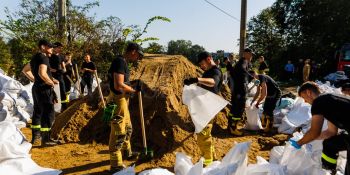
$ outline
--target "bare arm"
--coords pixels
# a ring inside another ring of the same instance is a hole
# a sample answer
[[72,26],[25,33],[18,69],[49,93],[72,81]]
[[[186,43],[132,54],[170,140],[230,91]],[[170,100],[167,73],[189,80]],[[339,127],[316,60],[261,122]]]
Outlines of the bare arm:
[[338,131],[338,129],[333,123],[329,122],[327,122],[328,126],[327,130],[323,131],[317,139],[320,140],[328,139],[329,138],[333,136],[337,135]]
[[215,80],[212,78],[198,78],[198,83],[209,87],[214,87],[215,85]]
[[39,75],[42,80],[43,78],[43,80],[47,85],[54,86],[54,84],[55,84],[53,80],[51,80],[47,73],[47,67],[48,69],[47,65],[43,64],[40,64],[42,65],[39,65]]
[[311,121],[311,127],[309,131],[305,134],[303,138],[298,141],[299,146],[300,145],[303,145],[308,143],[316,139],[320,136],[322,128],[323,123],[324,121],[324,117],[321,115],[313,115]]
[[30,64],[28,64],[30,63],[26,64],[22,70],[22,72],[30,81],[34,82],[35,79],[33,73],[32,75]]
[[124,83],[124,74],[113,73],[115,74],[113,74],[114,78],[114,88],[117,90],[127,93],[134,93],[137,91],[133,89],[133,88],[129,86]]
[[267,86],[265,82],[264,82],[262,83],[261,84],[261,93],[260,97],[257,102],[257,104],[260,104],[262,100],[263,101],[264,100],[267,94]]

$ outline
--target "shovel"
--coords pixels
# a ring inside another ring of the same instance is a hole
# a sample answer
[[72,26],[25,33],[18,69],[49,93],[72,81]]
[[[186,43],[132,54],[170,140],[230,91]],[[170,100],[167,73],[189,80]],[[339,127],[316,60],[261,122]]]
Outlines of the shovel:
[[145,131],[145,127],[143,111],[142,97],[142,93],[140,92],[138,92],[139,106],[140,115],[141,125],[143,141],[143,145],[144,149],[140,156],[141,160],[145,161],[148,160],[152,159],[154,155],[153,154],[153,150],[149,149],[147,146],[146,135]]

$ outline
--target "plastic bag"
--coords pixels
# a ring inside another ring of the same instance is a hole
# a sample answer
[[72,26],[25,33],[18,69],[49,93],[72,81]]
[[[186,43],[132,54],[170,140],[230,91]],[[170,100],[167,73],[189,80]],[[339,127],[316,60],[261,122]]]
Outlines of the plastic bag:
[[255,105],[249,106],[246,110],[247,121],[246,122],[245,129],[250,130],[258,130],[263,129],[259,115],[259,109],[256,108]]
[[144,171],[138,174],[141,175],[173,175],[175,174],[165,169],[159,168],[155,168],[157,169],[148,170]]
[[302,98],[297,98],[295,103],[292,109],[287,115],[287,117],[289,121],[290,122],[297,127],[308,122],[311,118],[311,105],[306,103],[305,102]]
[[286,167],[276,164],[271,164],[261,157],[257,156],[257,164],[254,164],[248,165],[245,175],[287,175],[287,171]]
[[54,87],[54,92],[55,92],[57,97],[58,103],[56,103],[54,104],[54,108],[55,112],[59,112],[57,113],[61,112],[61,106],[60,91],[59,84],[55,84]]
[[182,99],[184,104],[188,106],[189,111],[193,124],[194,122],[195,128],[195,133],[198,133],[202,131],[207,125],[228,103],[228,101],[227,101],[221,97],[213,93],[195,85],[191,85],[189,86],[185,86],[183,90],[183,94]]
[[283,154],[284,150],[284,146],[277,146],[273,147],[273,148],[270,153],[270,157],[269,162],[272,164],[279,164]]
[[135,175],[136,174],[135,170],[135,166],[131,166],[133,167],[128,167],[124,169],[123,170],[113,174],[114,175]]
[[193,167],[194,166],[191,160],[191,157],[188,156],[183,153],[176,153],[176,158],[175,162],[174,171],[176,175],[187,175],[188,173]]

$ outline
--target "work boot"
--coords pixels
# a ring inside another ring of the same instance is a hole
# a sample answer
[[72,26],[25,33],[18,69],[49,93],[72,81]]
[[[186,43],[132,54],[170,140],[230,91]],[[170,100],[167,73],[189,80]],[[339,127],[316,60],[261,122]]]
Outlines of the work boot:
[[118,172],[121,171],[127,167],[123,164],[124,165],[113,167],[111,165],[110,172],[110,173],[114,173],[113,174]]
[[57,143],[53,141],[50,140],[50,137],[49,132],[43,132],[41,133],[42,135],[42,142],[41,146],[45,147],[46,146],[53,146],[57,145]]
[[234,121],[230,127],[229,125],[229,130],[230,134],[234,135],[235,136],[242,136],[243,134],[243,132],[239,130],[238,129],[237,127],[238,121]]
[[124,150],[123,153],[123,157],[127,160],[131,161],[133,160],[137,160],[139,158],[140,154],[139,152],[134,152],[130,150]]
[[41,146],[42,142],[41,143],[42,137],[41,139],[40,131],[38,130],[32,129],[32,136],[31,145],[32,143],[33,147],[36,147]]
[[265,128],[266,126],[266,118],[265,114],[262,114],[261,121],[262,127]]
[[264,132],[267,133],[271,132],[273,125],[273,121],[271,117],[269,116],[265,116],[266,120],[266,127],[264,128]]

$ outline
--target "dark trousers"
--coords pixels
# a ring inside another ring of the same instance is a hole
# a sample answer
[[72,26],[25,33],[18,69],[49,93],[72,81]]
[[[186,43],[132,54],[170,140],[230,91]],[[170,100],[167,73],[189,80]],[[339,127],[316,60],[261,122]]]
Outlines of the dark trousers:
[[87,86],[88,91],[88,95],[91,95],[92,93],[92,89],[93,77],[91,76],[84,76],[82,77],[81,86],[81,91],[83,95],[84,93],[85,86]]
[[63,76],[63,74],[53,74],[53,77],[58,81],[59,81],[60,92],[60,96],[62,107],[61,111],[64,111],[67,107],[66,91],[65,82]]
[[350,151],[349,142],[349,138],[348,134],[346,134],[342,133],[342,134],[337,135],[324,140],[323,143],[322,162],[323,167],[326,169],[332,170],[336,170],[337,162],[336,162],[339,155],[338,155],[340,151],[344,151],[347,150],[347,160],[345,172],[345,175],[350,175],[349,165]]
[[[231,114],[233,115],[228,117],[229,126],[231,127],[235,127],[237,122],[241,120],[245,111],[245,107],[247,98],[247,95],[246,88],[240,88],[242,89],[234,88],[233,89],[231,99]],[[236,85],[235,83],[234,86]]]
[[70,76],[66,74],[65,76],[64,74],[63,80],[64,78],[65,88],[65,92],[66,94],[70,92],[71,88],[72,85],[70,80],[67,78],[70,77]]
[[270,117],[273,118],[273,111],[275,110],[277,102],[278,102],[281,96],[281,93],[278,93],[278,94],[271,96],[266,97],[265,100],[263,108],[263,114],[265,114],[265,115]]
[[54,102],[53,104],[54,96],[53,94],[54,92],[53,88],[47,87],[39,87],[35,85],[32,87],[32,91],[34,106],[34,110],[32,120],[32,129],[38,131],[46,132],[50,131],[52,125],[54,121],[55,112],[54,111]]

